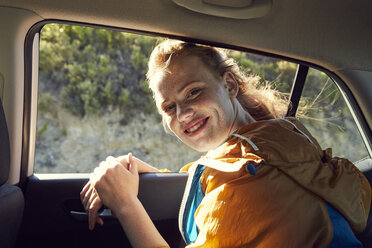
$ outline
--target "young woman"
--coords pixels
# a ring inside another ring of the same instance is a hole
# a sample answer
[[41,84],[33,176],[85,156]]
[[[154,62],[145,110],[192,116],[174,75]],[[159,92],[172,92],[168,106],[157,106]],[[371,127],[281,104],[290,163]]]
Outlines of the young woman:
[[[366,224],[371,198],[370,186],[362,174],[346,159],[332,158],[330,149],[323,151],[305,127],[294,118],[282,118],[286,107],[273,90],[267,88],[257,89],[257,78],[247,76],[240,72],[235,62],[227,57],[220,49],[178,41],[167,40],[155,48],[150,58],[147,76],[159,111],[163,118],[163,123],[183,142],[194,149],[208,152],[205,156],[183,168],[189,175],[180,216],[180,227],[183,237],[190,247],[362,247],[351,230],[362,231]],[[92,173],[90,181],[81,192],[82,203],[89,214],[89,226],[92,230],[96,222],[104,224],[96,213],[103,203],[116,214],[133,247],[167,247],[167,243],[157,231],[137,197],[139,172],[159,172],[155,168],[129,154],[120,158],[109,157]]]

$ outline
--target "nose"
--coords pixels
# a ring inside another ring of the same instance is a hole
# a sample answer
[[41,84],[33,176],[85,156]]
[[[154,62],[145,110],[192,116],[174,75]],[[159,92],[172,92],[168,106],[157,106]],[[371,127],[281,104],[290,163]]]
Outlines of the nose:
[[180,104],[176,106],[177,116],[178,121],[183,122],[190,120],[193,117],[194,113],[193,109],[186,105]]

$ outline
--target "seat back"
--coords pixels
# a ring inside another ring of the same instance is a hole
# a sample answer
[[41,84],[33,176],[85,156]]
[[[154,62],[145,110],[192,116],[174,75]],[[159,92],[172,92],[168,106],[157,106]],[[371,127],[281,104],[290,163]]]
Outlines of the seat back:
[[4,112],[1,100],[0,101],[0,247],[6,248],[10,247],[14,247],[21,224],[24,207],[24,197],[22,192],[19,187],[12,185],[8,185],[7,182],[9,176],[10,166],[10,151],[9,136]]

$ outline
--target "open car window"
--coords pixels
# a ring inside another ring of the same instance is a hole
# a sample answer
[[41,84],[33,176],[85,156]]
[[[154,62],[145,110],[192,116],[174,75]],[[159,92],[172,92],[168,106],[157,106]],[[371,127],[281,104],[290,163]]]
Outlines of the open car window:
[[332,148],[333,156],[344,157],[357,164],[359,162],[369,158],[368,151],[364,143],[351,112],[341,91],[334,81],[326,74],[315,69],[310,68],[306,79],[300,102],[300,105],[296,115],[318,141],[323,149]]
[[[34,173],[89,173],[103,160],[108,156],[120,156],[131,152],[136,156],[158,168],[166,168],[177,173],[182,166],[199,158],[202,153],[197,152],[186,146],[175,137],[165,132],[145,78],[148,58],[154,46],[164,38],[154,37],[97,28],[66,24],[46,24],[40,32],[37,126],[34,165]],[[318,140],[322,148],[333,147],[334,155],[346,157],[355,162],[368,156],[367,151],[349,111],[337,87],[326,74],[314,69],[309,70],[297,115]],[[229,49],[228,54],[247,72],[261,77],[260,83],[263,88],[269,84],[280,91],[284,98],[288,100],[298,65],[290,62]]]

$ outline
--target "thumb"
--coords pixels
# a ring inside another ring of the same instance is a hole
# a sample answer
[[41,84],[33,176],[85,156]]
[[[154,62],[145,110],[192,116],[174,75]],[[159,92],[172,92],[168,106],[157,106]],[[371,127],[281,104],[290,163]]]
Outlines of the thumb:
[[138,174],[138,169],[137,165],[134,160],[133,157],[132,153],[129,153],[127,157],[127,161],[129,166],[129,171],[133,174]]

